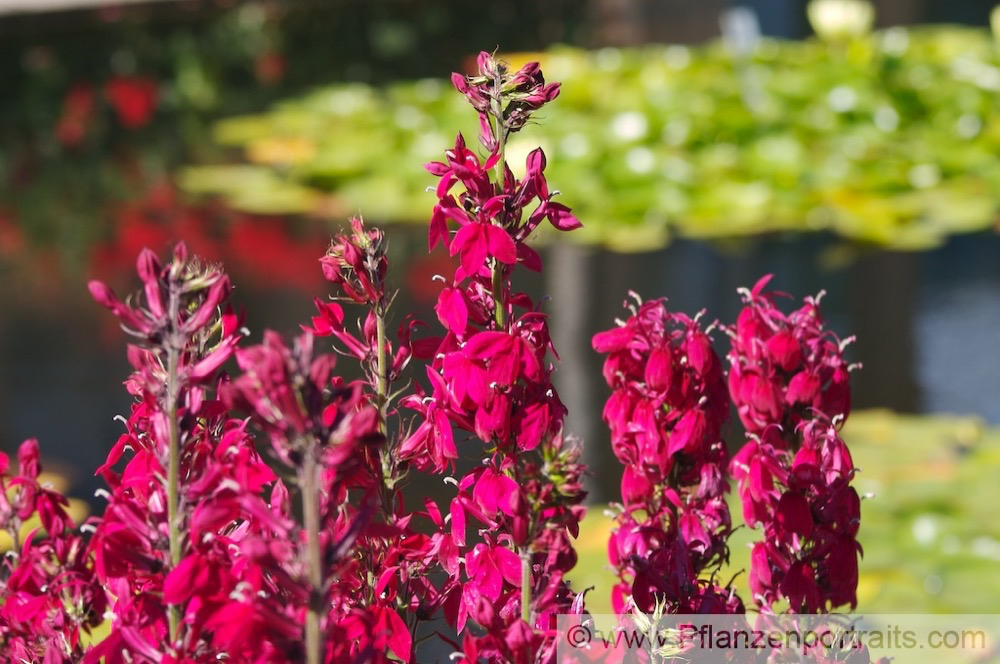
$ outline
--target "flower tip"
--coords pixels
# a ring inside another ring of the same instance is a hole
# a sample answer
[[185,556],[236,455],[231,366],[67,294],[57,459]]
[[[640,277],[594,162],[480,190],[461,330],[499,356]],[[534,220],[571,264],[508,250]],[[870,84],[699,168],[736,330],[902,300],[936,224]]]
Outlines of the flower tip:
[[36,479],[41,469],[39,464],[40,454],[39,444],[37,438],[30,438],[23,441],[19,447],[17,453],[19,468],[19,474],[32,479]]
[[118,306],[119,302],[112,289],[104,282],[97,280],[92,280],[88,282],[88,289],[91,295],[97,303],[106,308],[110,309],[114,309]]
[[469,87],[466,77],[462,74],[454,71],[451,75],[451,82],[458,92],[464,94],[468,91]]
[[477,58],[477,65],[481,74],[491,76],[495,74],[496,68],[496,61],[492,53],[485,51],[481,51]]
[[136,266],[137,272],[141,280],[145,283],[155,281],[158,277],[161,266],[158,258],[154,252],[148,248],[143,248],[138,256]]
[[775,275],[772,273],[765,275],[758,280],[754,286],[751,291],[752,297],[758,297],[763,290],[772,279]]
[[175,246],[173,252],[173,261],[175,265],[179,265],[187,261],[189,254],[185,241],[179,241]]

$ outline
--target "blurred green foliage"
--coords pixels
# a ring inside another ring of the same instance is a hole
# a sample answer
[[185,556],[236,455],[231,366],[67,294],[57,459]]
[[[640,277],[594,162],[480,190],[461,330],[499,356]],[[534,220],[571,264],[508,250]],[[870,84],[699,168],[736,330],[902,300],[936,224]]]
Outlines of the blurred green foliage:
[[[518,134],[507,152],[515,164],[535,145],[542,144],[549,158],[550,180],[587,226],[573,237],[622,249],[644,249],[667,242],[672,233],[694,238],[721,238],[775,231],[829,230],[860,242],[911,250],[934,246],[952,233],[979,231],[993,226],[1000,201],[1000,129],[1000,53],[989,32],[980,29],[938,26],[909,29],[895,28],[846,44],[762,39],[750,58],[731,55],[722,42],[695,48],[667,46],[589,51],[566,47],[509,56],[513,64],[538,58],[549,80],[563,81],[562,95],[535,125]],[[278,104],[267,113],[232,118],[216,124],[214,138],[220,145],[238,148],[239,164],[192,167],[181,172],[181,183],[189,192],[222,194],[234,206],[252,211],[314,213],[332,218],[361,211],[374,220],[425,222],[433,201],[423,190],[432,182],[419,165],[440,158],[459,128],[472,140],[476,122],[465,102],[443,79],[396,83],[379,88],[356,84],[333,85]]]

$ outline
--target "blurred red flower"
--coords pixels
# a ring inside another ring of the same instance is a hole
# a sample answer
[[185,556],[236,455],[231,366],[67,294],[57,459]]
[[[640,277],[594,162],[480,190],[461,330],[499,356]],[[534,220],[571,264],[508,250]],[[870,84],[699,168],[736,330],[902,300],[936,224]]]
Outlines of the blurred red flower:
[[121,124],[129,129],[136,129],[148,124],[156,107],[158,99],[158,87],[155,81],[147,77],[133,76],[118,76],[110,79],[106,84],[105,93],[109,102],[114,109]]
[[95,107],[96,95],[93,86],[88,83],[77,83],[71,87],[64,98],[62,113],[54,129],[55,136],[60,143],[67,147],[75,147],[83,142],[92,119]]
[[285,56],[279,52],[270,50],[262,53],[255,58],[254,65],[254,73],[259,83],[266,85],[271,85],[279,82],[285,75],[287,65]]

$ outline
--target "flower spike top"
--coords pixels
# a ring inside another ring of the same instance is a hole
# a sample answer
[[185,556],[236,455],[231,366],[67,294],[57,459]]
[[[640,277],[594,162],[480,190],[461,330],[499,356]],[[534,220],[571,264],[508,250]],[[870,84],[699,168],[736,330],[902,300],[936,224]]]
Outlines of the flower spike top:
[[824,414],[830,421],[842,423],[850,411],[849,371],[858,366],[848,364],[843,355],[844,349],[854,338],[840,339],[825,327],[819,304],[822,294],[812,298],[805,298],[801,307],[787,315],[775,306],[780,293],[764,291],[772,276],[767,274],[750,290],[741,289],[745,305],[735,326],[726,329],[733,342],[728,356],[730,363],[729,390],[746,430],[761,436],[769,425],[778,425],[787,433],[794,432],[799,423],[812,418],[815,413]]
[[507,64],[498,60],[491,54],[484,51],[477,58],[478,75],[468,77],[458,73],[452,74],[452,83],[458,91],[465,95],[472,106],[480,113],[480,139],[485,148],[491,152],[513,132],[519,131],[528,121],[533,113],[558,96],[560,89],[560,83],[546,83],[538,62],[529,63],[512,74]]
[[[549,190],[544,174],[546,159],[540,147],[527,156],[525,176],[518,182],[506,164],[504,149],[509,135],[521,129],[532,113],[559,94],[558,84],[545,84],[537,63],[530,63],[511,75],[506,65],[484,52],[478,57],[479,75],[470,77],[455,73],[452,78],[455,87],[466,96],[480,115],[480,141],[490,154],[483,161],[468,147],[460,133],[452,149],[446,152],[446,161],[427,164],[426,169],[440,179],[436,191],[439,200],[433,211],[429,232],[429,249],[441,241],[447,245],[452,256],[461,255],[462,269],[459,278],[474,276],[488,264],[510,266],[520,261],[533,270],[541,270],[541,262],[536,252],[524,243],[532,232],[546,219],[559,230],[572,230],[582,225],[566,206],[552,200],[556,193]],[[458,224],[459,230],[449,242],[449,221]],[[465,190],[457,195],[450,193],[456,183]],[[525,217],[525,210],[537,201],[537,206]]]

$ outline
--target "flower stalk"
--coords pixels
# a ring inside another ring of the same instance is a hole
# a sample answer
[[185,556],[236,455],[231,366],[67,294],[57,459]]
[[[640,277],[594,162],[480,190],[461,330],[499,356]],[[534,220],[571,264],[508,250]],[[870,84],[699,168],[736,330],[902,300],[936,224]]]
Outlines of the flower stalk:
[[386,324],[387,308],[381,301],[371,308],[376,318],[376,367],[375,402],[378,413],[378,429],[387,442],[379,449],[381,472],[379,491],[383,513],[387,517],[393,514],[396,500],[395,489],[398,479],[396,475],[394,446],[388,436],[388,423],[389,393],[390,387],[388,359],[388,340],[386,334]]
[[[94,652],[141,654],[146,645],[180,659],[187,652],[211,651],[212,647],[201,640],[200,627],[182,635],[182,624],[192,589],[178,580],[212,557],[230,558],[234,550],[206,551],[229,532],[233,522],[222,519],[215,530],[203,524],[189,537],[193,514],[217,498],[216,492],[244,491],[242,484],[226,477],[244,477],[248,469],[262,479],[270,473],[256,466],[258,459],[246,437],[232,434],[222,443],[226,423],[225,412],[202,406],[212,402],[220,368],[240,340],[235,318],[224,315],[222,308],[231,288],[223,272],[188,256],[185,245],[176,246],[171,261],[165,265],[148,249],[140,253],[136,267],[143,286],[142,294],[121,302],[106,284],[95,281],[88,284],[94,299],[117,315],[125,331],[137,341],[128,352],[134,372],[125,385],[136,398],[125,431],[99,471],[110,487],[108,506],[92,540],[98,577],[115,588],[116,600],[111,634]],[[246,464],[230,463],[224,468],[206,459],[204,451],[216,445],[227,454],[242,454]],[[161,599],[156,616],[144,616],[143,595],[156,591]],[[257,520],[237,510],[232,519],[251,529]],[[130,450],[132,455],[122,475],[111,469]]]
[[[377,411],[359,390],[345,386],[341,378],[334,375],[335,355],[314,353],[314,337],[308,330],[288,344],[276,332],[266,331],[262,344],[238,351],[235,358],[243,371],[222,393],[226,405],[249,412],[253,421],[264,431],[277,458],[296,476],[302,508],[301,522],[295,522],[287,507],[287,492],[279,481],[272,495],[270,511],[281,514],[273,539],[259,543],[281,555],[271,566],[283,581],[283,593],[267,594],[267,610],[293,620],[298,632],[277,621],[273,629],[286,637],[280,642],[300,662],[348,661],[363,660],[368,640],[340,638],[335,644],[329,639],[353,613],[359,593],[357,567],[361,554],[356,545],[373,512],[372,492],[360,492],[360,500],[348,501],[348,487],[371,486],[367,460],[380,440]],[[259,554],[259,545],[250,548]]]
[[[365,399],[375,408],[380,444],[366,451],[369,476],[361,492],[363,501],[370,487],[380,508],[373,514],[369,529],[359,534],[360,563],[357,574],[367,588],[349,603],[352,607],[377,616],[386,623],[384,639],[393,643],[390,647],[395,655],[406,662],[412,662],[412,648],[417,639],[420,615],[406,615],[405,610],[417,603],[438,601],[432,584],[425,577],[428,571],[408,561],[412,555],[402,544],[415,534],[409,524],[411,519],[400,513],[399,487],[408,469],[398,463],[399,436],[389,425],[392,414],[392,387],[414,354],[408,338],[414,323],[411,318],[400,330],[398,342],[390,340],[388,330],[390,308],[394,297],[386,287],[388,269],[387,242],[381,230],[366,228],[361,218],[351,219],[351,230],[335,237],[322,261],[324,276],[338,288],[330,303],[316,302],[319,315],[313,318],[312,331],[319,336],[333,336],[340,352],[357,360],[367,378],[360,383]],[[358,335],[345,328],[343,310],[338,302],[360,305],[365,316]],[[386,573],[399,574],[389,593],[379,589],[386,582]]]
[[506,330],[506,307],[503,290],[504,283],[503,274],[503,268],[500,263],[495,262],[492,268],[491,280],[492,288],[491,290],[494,304],[494,312],[496,325],[499,330]]
[[[180,437],[178,417],[178,377],[179,351],[172,345],[167,348],[168,365],[167,372],[166,399],[167,421],[169,428],[167,490],[167,514],[170,562],[172,568],[177,566],[181,559],[181,531],[179,522],[180,446]],[[174,643],[179,636],[180,614],[180,606],[170,605],[168,609],[168,618],[170,642]],[[171,298],[171,312],[177,311],[177,297],[172,293]]]
[[[558,95],[559,84],[546,84],[537,62],[514,71],[485,51],[478,57],[476,75],[453,74],[452,82],[479,113],[479,141],[488,153],[483,159],[467,146],[461,133],[442,161],[425,166],[440,181],[429,231],[430,249],[442,241],[461,263],[440,293],[435,310],[446,332],[435,351],[427,373],[432,389],[402,400],[423,422],[400,446],[401,459],[423,469],[443,474],[458,457],[454,431],[465,431],[483,444],[484,464],[456,482],[458,491],[450,506],[451,530],[440,533],[438,561],[448,577],[443,589],[445,616],[465,638],[465,657],[470,661],[546,661],[555,651],[547,626],[554,615],[583,609],[563,577],[576,561],[571,542],[583,511],[577,448],[562,433],[565,409],[551,381],[554,366],[548,354],[551,346],[546,318],[526,295],[512,293],[510,279],[517,263],[539,272],[542,260],[527,241],[536,228],[546,220],[562,231],[581,226],[566,206],[556,202],[544,176],[545,157],[540,148],[528,155],[524,178],[515,178],[505,159],[507,137],[523,127],[533,112]],[[470,517],[480,524],[483,541],[470,545],[465,538]],[[480,638],[464,630],[473,620],[487,632]]]
[[520,554],[521,566],[521,619],[526,623],[530,624],[531,620],[531,569],[532,565],[530,551],[522,550]]
[[664,300],[636,301],[631,316],[616,328],[597,334],[592,341],[596,351],[607,355],[603,371],[612,393],[603,414],[610,429],[615,453],[625,467],[621,487],[621,500],[608,552],[621,582],[612,590],[612,603],[617,613],[627,613],[633,608],[648,614],[661,604],[672,613],[739,613],[744,609],[729,589],[714,582],[719,568],[728,558],[727,540],[732,528],[724,494],[727,487],[723,478],[728,459],[721,433],[729,408],[721,362],[697,319],[667,310]]
[[310,589],[306,617],[306,655],[308,664],[320,664],[322,660],[322,636],[320,628],[321,623],[322,591],[324,584],[324,574],[320,538],[321,526],[318,484],[319,465],[316,460],[316,451],[310,446],[306,446],[300,478],[307,552],[307,573]]
[[376,402],[379,414],[379,429],[384,436],[387,432],[387,416],[389,397],[389,370],[387,357],[386,317],[387,313],[381,302],[374,309],[374,314],[376,318],[376,334],[377,356],[376,370],[377,374],[376,395]]
[[820,309],[820,296],[805,298],[800,308],[787,314],[776,307],[777,293],[765,291],[772,275],[766,275],[750,290],[740,290],[745,304],[736,325],[726,330],[731,338],[729,392],[747,432],[749,440],[732,460],[731,475],[737,480],[746,525],[763,529],[763,537],[752,549],[749,582],[754,601],[764,610],[785,599],[793,612],[823,613],[844,605],[855,606],[858,577],[860,498],[851,484],[856,472],[849,450],[838,432],[851,411],[849,372],[857,367],[848,363],[843,352],[852,339],[841,340],[826,327]]

